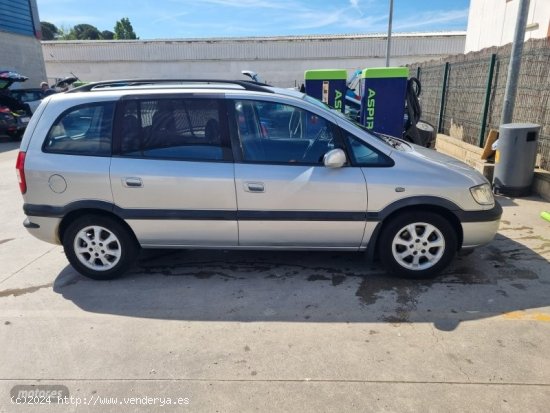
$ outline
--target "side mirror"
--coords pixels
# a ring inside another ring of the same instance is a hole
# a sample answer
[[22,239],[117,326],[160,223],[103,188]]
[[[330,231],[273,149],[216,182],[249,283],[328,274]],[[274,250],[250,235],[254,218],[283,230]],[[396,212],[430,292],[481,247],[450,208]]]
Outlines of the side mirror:
[[345,152],[341,149],[333,149],[328,152],[324,155],[323,162],[325,167],[332,168],[341,168],[346,162],[346,157]]

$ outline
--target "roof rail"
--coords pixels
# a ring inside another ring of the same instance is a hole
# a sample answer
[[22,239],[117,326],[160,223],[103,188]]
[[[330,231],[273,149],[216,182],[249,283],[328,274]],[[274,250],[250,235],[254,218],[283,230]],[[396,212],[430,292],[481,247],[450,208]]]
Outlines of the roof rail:
[[192,83],[215,84],[232,84],[240,86],[246,90],[273,93],[273,91],[268,88],[270,85],[247,80],[231,80],[209,79],[127,79],[123,80],[115,80],[94,82],[83,85],[66,92],[67,93],[86,92],[98,89],[103,89],[111,87],[119,87],[136,86],[162,84],[177,83]]

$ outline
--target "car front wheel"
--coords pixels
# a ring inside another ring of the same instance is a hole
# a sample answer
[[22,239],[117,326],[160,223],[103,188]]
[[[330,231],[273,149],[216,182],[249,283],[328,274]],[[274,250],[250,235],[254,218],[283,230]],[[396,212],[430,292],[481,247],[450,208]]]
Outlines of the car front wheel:
[[440,273],[452,260],[457,250],[457,235],[452,225],[443,217],[437,214],[429,212],[413,212],[405,213],[392,219],[383,229],[380,240],[379,252],[382,263],[388,272],[394,275],[410,278],[431,278]]
[[66,256],[73,267],[81,274],[96,280],[105,280],[115,278],[123,274],[133,262],[138,252],[138,247],[130,231],[116,220],[109,217],[91,215],[78,218],[69,225],[63,237],[63,244]]

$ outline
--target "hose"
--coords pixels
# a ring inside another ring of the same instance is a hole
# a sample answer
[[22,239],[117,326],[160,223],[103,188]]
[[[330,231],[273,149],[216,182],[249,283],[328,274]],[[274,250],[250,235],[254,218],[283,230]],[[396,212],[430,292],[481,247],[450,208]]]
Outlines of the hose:
[[420,82],[417,78],[413,77],[408,80],[407,84],[406,95],[406,105],[408,118],[405,130],[406,132],[411,126],[415,126],[421,118],[422,112],[421,106],[418,98],[421,93],[421,86]]

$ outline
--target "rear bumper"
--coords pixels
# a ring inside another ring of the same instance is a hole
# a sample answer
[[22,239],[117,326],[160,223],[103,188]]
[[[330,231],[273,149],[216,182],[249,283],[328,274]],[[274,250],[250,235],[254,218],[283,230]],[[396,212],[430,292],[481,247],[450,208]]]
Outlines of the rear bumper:
[[29,233],[35,237],[43,241],[54,244],[61,244],[58,235],[58,230],[61,219],[57,218],[43,217],[31,216],[26,218],[23,224]]

